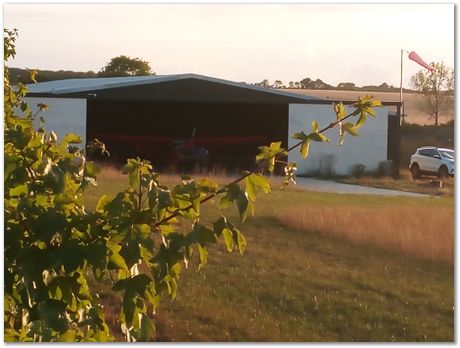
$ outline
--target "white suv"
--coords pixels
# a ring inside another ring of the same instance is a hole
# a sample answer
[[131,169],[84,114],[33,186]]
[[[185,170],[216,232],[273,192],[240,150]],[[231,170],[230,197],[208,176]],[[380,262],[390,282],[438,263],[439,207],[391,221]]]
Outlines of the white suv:
[[446,178],[454,175],[454,150],[434,147],[422,147],[417,149],[415,153],[411,157],[409,168],[413,179],[417,179],[423,174],[432,175],[436,175],[440,178]]

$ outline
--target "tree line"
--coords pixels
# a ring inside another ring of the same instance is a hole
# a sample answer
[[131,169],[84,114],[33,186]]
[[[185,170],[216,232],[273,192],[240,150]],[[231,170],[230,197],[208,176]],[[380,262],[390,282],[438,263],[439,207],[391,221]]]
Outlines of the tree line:
[[[41,70],[37,69],[37,81],[42,82],[66,79],[81,78],[111,77],[134,76],[156,75],[151,68],[150,63],[139,58],[133,58],[123,55],[112,58],[104,67],[97,72],[93,71],[80,72],[67,70],[51,71],[53,70]],[[385,82],[379,85],[371,85],[360,87],[351,82],[342,82],[335,86],[329,84],[319,79],[305,78],[299,81],[291,81],[285,85],[281,80],[276,80],[271,84],[268,79],[252,84],[265,87],[279,89],[313,89],[336,90],[353,90],[394,92],[398,92],[399,88],[389,85]],[[29,73],[29,69],[14,68],[10,68],[10,80],[13,84],[24,83],[30,83]],[[414,92],[411,90],[405,89],[405,91]]]
[[[255,85],[277,89],[301,89],[324,90],[343,90],[370,91],[393,92],[399,92],[399,88],[392,85],[390,85],[385,82],[379,85],[367,85],[360,87],[352,82],[341,82],[335,86],[327,83],[319,79],[312,79],[307,77],[299,81],[291,81],[285,84],[280,80],[276,80],[272,83],[267,79],[262,80],[264,81],[252,84]],[[405,92],[414,92],[414,90],[408,89],[404,89]]]
[[[155,75],[151,68],[150,63],[139,58],[132,58],[124,55],[120,55],[111,59],[98,72],[91,71],[83,72],[79,72],[67,70],[51,71],[53,70],[44,70],[34,69],[38,72],[36,78],[37,82],[42,82],[66,79],[83,78],[110,77],[135,76]],[[29,69],[13,68],[9,68],[10,78],[10,82],[14,84],[23,83],[31,83]]]

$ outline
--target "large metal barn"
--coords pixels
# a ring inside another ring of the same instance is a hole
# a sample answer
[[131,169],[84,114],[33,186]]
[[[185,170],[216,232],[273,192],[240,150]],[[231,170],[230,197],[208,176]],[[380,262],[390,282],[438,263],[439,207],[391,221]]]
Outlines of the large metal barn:
[[[190,169],[197,165],[209,167],[222,167],[229,171],[253,167],[258,145],[266,145],[273,141],[283,141],[285,147],[296,142],[288,136],[303,129],[309,130],[311,120],[316,119],[324,126],[334,119],[332,101],[255,86],[192,74],[177,75],[79,79],[60,80],[29,85],[28,100],[32,108],[42,101],[50,106],[44,115],[47,129],[54,129],[59,136],[69,132],[80,134],[85,144],[95,138],[105,143],[111,154],[110,160],[119,162],[137,156],[151,160],[157,168],[170,168],[181,171]],[[361,137],[350,137],[341,148],[337,146],[337,131],[331,131],[332,144],[313,144],[310,158],[303,162],[297,153],[289,154],[289,161],[297,161],[300,174],[321,174],[321,168],[327,168],[336,174],[347,174],[355,164],[363,164],[370,170],[376,169],[381,161],[392,160],[398,167],[399,145],[399,125],[400,103],[395,102],[378,109],[377,117],[368,121],[363,127]],[[389,107],[396,109],[396,113],[389,112]]]

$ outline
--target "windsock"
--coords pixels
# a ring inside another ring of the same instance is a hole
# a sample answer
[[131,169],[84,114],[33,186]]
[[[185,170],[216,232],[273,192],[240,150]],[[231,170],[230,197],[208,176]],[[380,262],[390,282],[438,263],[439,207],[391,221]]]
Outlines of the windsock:
[[408,58],[414,61],[425,68],[429,70],[430,72],[433,71],[433,68],[422,59],[418,54],[413,51],[411,53],[410,51]]

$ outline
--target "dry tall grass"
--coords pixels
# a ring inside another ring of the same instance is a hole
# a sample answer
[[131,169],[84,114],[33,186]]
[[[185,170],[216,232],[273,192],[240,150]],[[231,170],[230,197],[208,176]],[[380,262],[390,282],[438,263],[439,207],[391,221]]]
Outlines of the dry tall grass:
[[401,169],[399,178],[395,179],[390,176],[385,176],[381,177],[377,176],[364,176],[359,178],[353,177],[338,178],[337,180],[341,182],[365,186],[396,190],[410,192],[422,193],[437,196],[449,196],[453,197],[455,192],[454,185],[454,179],[450,178],[444,179],[441,188],[438,181],[439,179],[433,176],[423,176],[420,178],[415,180],[411,178],[410,170],[406,169]]
[[[213,168],[207,172],[201,171],[197,171],[189,174],[196,180],[204,178],[208,178],[219,185],[223,186],[233,181],[237,178],[241,176],[242,173],[228,174],[223,170]],[[123,175],[121,169],[114,166],[106,165],[101,166],[101,171],[98,175],[98,182],[114,182],[127,183],[127,179],[125,175]],[[164,172],[160,172],[159,180],[162,184],[171,185],[180,184],[182,175],[171,170]],[[269,180],[273,188],[281,186],[281,178],[272,175]]]
[[373,245],[392,250],[396,250],[413,256],[452,263],[454,258],[454,208],[403,206],[359,207],[340,206],[316,208],[311,207],[299,207],[281,215],[280,220],[288,227],[305,230],[314,231],[325,234],[341,237],[356,243]]

